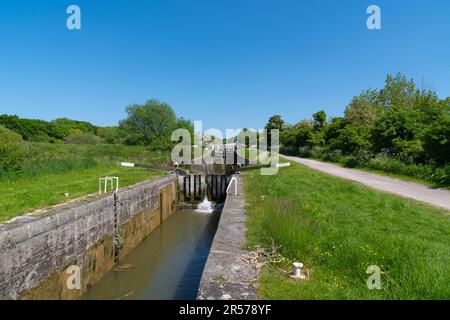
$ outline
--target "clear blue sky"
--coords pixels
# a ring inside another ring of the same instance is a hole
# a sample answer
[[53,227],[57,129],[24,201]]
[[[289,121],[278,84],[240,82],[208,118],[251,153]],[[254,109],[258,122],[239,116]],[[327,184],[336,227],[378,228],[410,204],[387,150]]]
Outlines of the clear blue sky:
[[[351,98],[367,87],[381,87],[387,73],[401,72],[434,90],[442,97],[450,96],[450,0],[388,0],[294,1],[276,0],[208,0],[150,1],[100,0],[44,1],[2,0],[0,4],[0,112],[31,118],[51,119],[63,117],[90,121],[99,125],[114,125],[125,116],[125,105],[154,98],[170,103],[178,115],[194,120],[203,120],[207,128],[262,128],[268,117],[278,112],[290,124],[306,117],[323,108],[329,115],[340,116]],[[371,31],[366,28],[366,9],[369,4],[378,4],[382,10],[382,31]],[[82,31],[69,31],[66,27],[66,9],[69,4],[78,4],[82,11]]]

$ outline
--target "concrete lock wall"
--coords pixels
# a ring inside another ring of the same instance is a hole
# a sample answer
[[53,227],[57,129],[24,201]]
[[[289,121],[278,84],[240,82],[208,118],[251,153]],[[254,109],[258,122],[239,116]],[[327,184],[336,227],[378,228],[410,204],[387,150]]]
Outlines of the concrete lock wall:
[[[119,191],[117,196],[110,194],[101,197],[55,207],[37,214],[24,216],[12,223],[0,225],[0,299],[77,299],[114,266],[115,260],[124,257],[169,216],[176,210],[177,200],[177,176],[173,174],[162,178],[144,182]],[[120,250],[114,244],[115,236],[119,239]]]

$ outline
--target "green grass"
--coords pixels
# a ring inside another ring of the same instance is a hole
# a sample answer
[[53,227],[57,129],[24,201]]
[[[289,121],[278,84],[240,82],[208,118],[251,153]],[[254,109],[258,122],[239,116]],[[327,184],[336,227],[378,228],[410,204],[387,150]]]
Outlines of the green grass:
[[[255,172],[245,173],[244,178],[248,215],[246,239],[249,247],[262,246],[269,247],[273,242],[287,261],[265,267],[262,271],[259,290],[260,297],[268,299],[450,299],[450,219],[448,212],[430,207],[426,205],[370,189],[358,184],[315,171],[299,164],[291,163],[291,167],[281,169],[277,176],[262,176]],[[292,271],[291,261],[301,261],[310,271],[310,280],[298,282],[289,278],[283,270]],[[366,282],[369,275],[365,272],[370,265],[380,266],[382,273],[382,290],[368,290]]]
[[22,136],[19,134],[0,125],[0,143],[9,142],[19,142],[23,141]]
[[151,151],[144,147],[138,146],[110,145],[82,145],[35,143],[26,143],[27,159],[20,171],[0,171],[0,222],[28,212],[61,203],[68,200],[63,193],[69,193],[69,199],[71,199],[98,192],[98,178],[108,176],[118,176],[120,180],[120,187],[130,185],[158,175],[164,174],[160,171],[135,168],[120,167],[120,161],[150,164],[162,164],[168,160],[169,152]]
[[0,221],[4,221],[15,216],[29,212],[33,210],[48,207],[68,200],[63,193],[69,193],[69,199],[71,199],[98,192],[98,178],[108,176],[118,176],[120,180],[120,187],[124,187],[153,177],[162,173],[158,171],[135,168],[125,168],[109,163],[91,163],[91,166],[80,167],[67,171],[63,170],[50,173],[29,176],[16,179],[5,179],[0,182]]
[[163,163],[169,160],[170,152],[156,151],[149,151],[147,147],[141,146],[111,145],[106,144],[88,145],[64,144],[34,143],[27,143],[27,147],[29,156],[29,163],[41,162],[46,161],[53,160],[84,159],[88,158],[103,161],[111,161],[118,162],[122,161],[126,162]]

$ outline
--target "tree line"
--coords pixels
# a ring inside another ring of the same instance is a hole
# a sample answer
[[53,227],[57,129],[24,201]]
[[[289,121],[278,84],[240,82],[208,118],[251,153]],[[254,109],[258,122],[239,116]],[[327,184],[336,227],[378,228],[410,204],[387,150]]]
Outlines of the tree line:
[[86,121],[78,121],[65,118],[61,118],[49,121],[34,119],[27,119],[21,118],[15,115],[0,115],[0,126],[10,130],[22,136],[22,140],[33,142],[61,143],[62,142],[84,144],[93,144],[102,142],[109,144],[144,145],[153,149],[166,150],[171,147],[170,135],[174,129],[183,128],[193,131],[193,126],[192,122],[183,118],[178,118],[170,105],[159,101],[155,99],[151,99],[143,104],[133,104],[125,108],[127,118],[120,121],[118,126],[102,127],[94,125]]
[[350,167],[363,167],[380,170],[445,184],[450,184],[450,98],[440,99],[434,91],[418,88],[413,80],[409,80],[401,74],[387,76],[384,87],[380,90],[368,89],[352,99],[345,109],[343,117],[335,117],[328,119],[324,110],[314,113],[312,119],[302,120],[294,124],[286,124],[280,115],[271,116],[265,129],[280,129],[281,152],[285,154],[317,158],[329,161],[338,162]]
[[120,121],[118,126],[103,127],[97,126],[85,121],[79,121],[63,118],[50,121],[21,118],[15,115],[0,115],[0,171],[18,171],[27,156],[27,143],[49,143],[56,144],[60,143],[79,144],[98,144],[137,145],[144,146],[150,150],[169,151],[175,143],[171,141],[171,135],[174,130],[180,128],[187,129],[191,134],[194,132],[193,123],[189,120],[177,116],[169,104],[152,99],[142,104],[133,104],[126,107],[126,118]]

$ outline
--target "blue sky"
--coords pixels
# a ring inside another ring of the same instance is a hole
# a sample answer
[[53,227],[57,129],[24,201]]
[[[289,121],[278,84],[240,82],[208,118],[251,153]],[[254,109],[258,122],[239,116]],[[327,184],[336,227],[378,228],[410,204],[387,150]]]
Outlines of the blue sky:
[[[261,128],[272,114],[279,113],[289,123],[310,117],[313,112],[323,109],[331,116],[341,115],[347,103],[363,89],[382,86],[387,73],[401,72],[434,90],[442,97],[450,96],[450,0],[399,0],[391,1],[371,0],[311,1],[218,0],[200,1],[98,0],[46,1],[0,0],[0,112],[31,118],[51,119],[63,117],[90,121],[99,125],[114,125],[125,116],[124,109],[126,105],[156,98],[171,104],[178,115],[194,120],[204,120],[204,128]],[[66,7],[71,4],[80,5],[82,12],[82,31],[69,31],[66,27]],[[382,30],[372,32],[366,28],[366,8],[372,3],[382,8]]]

